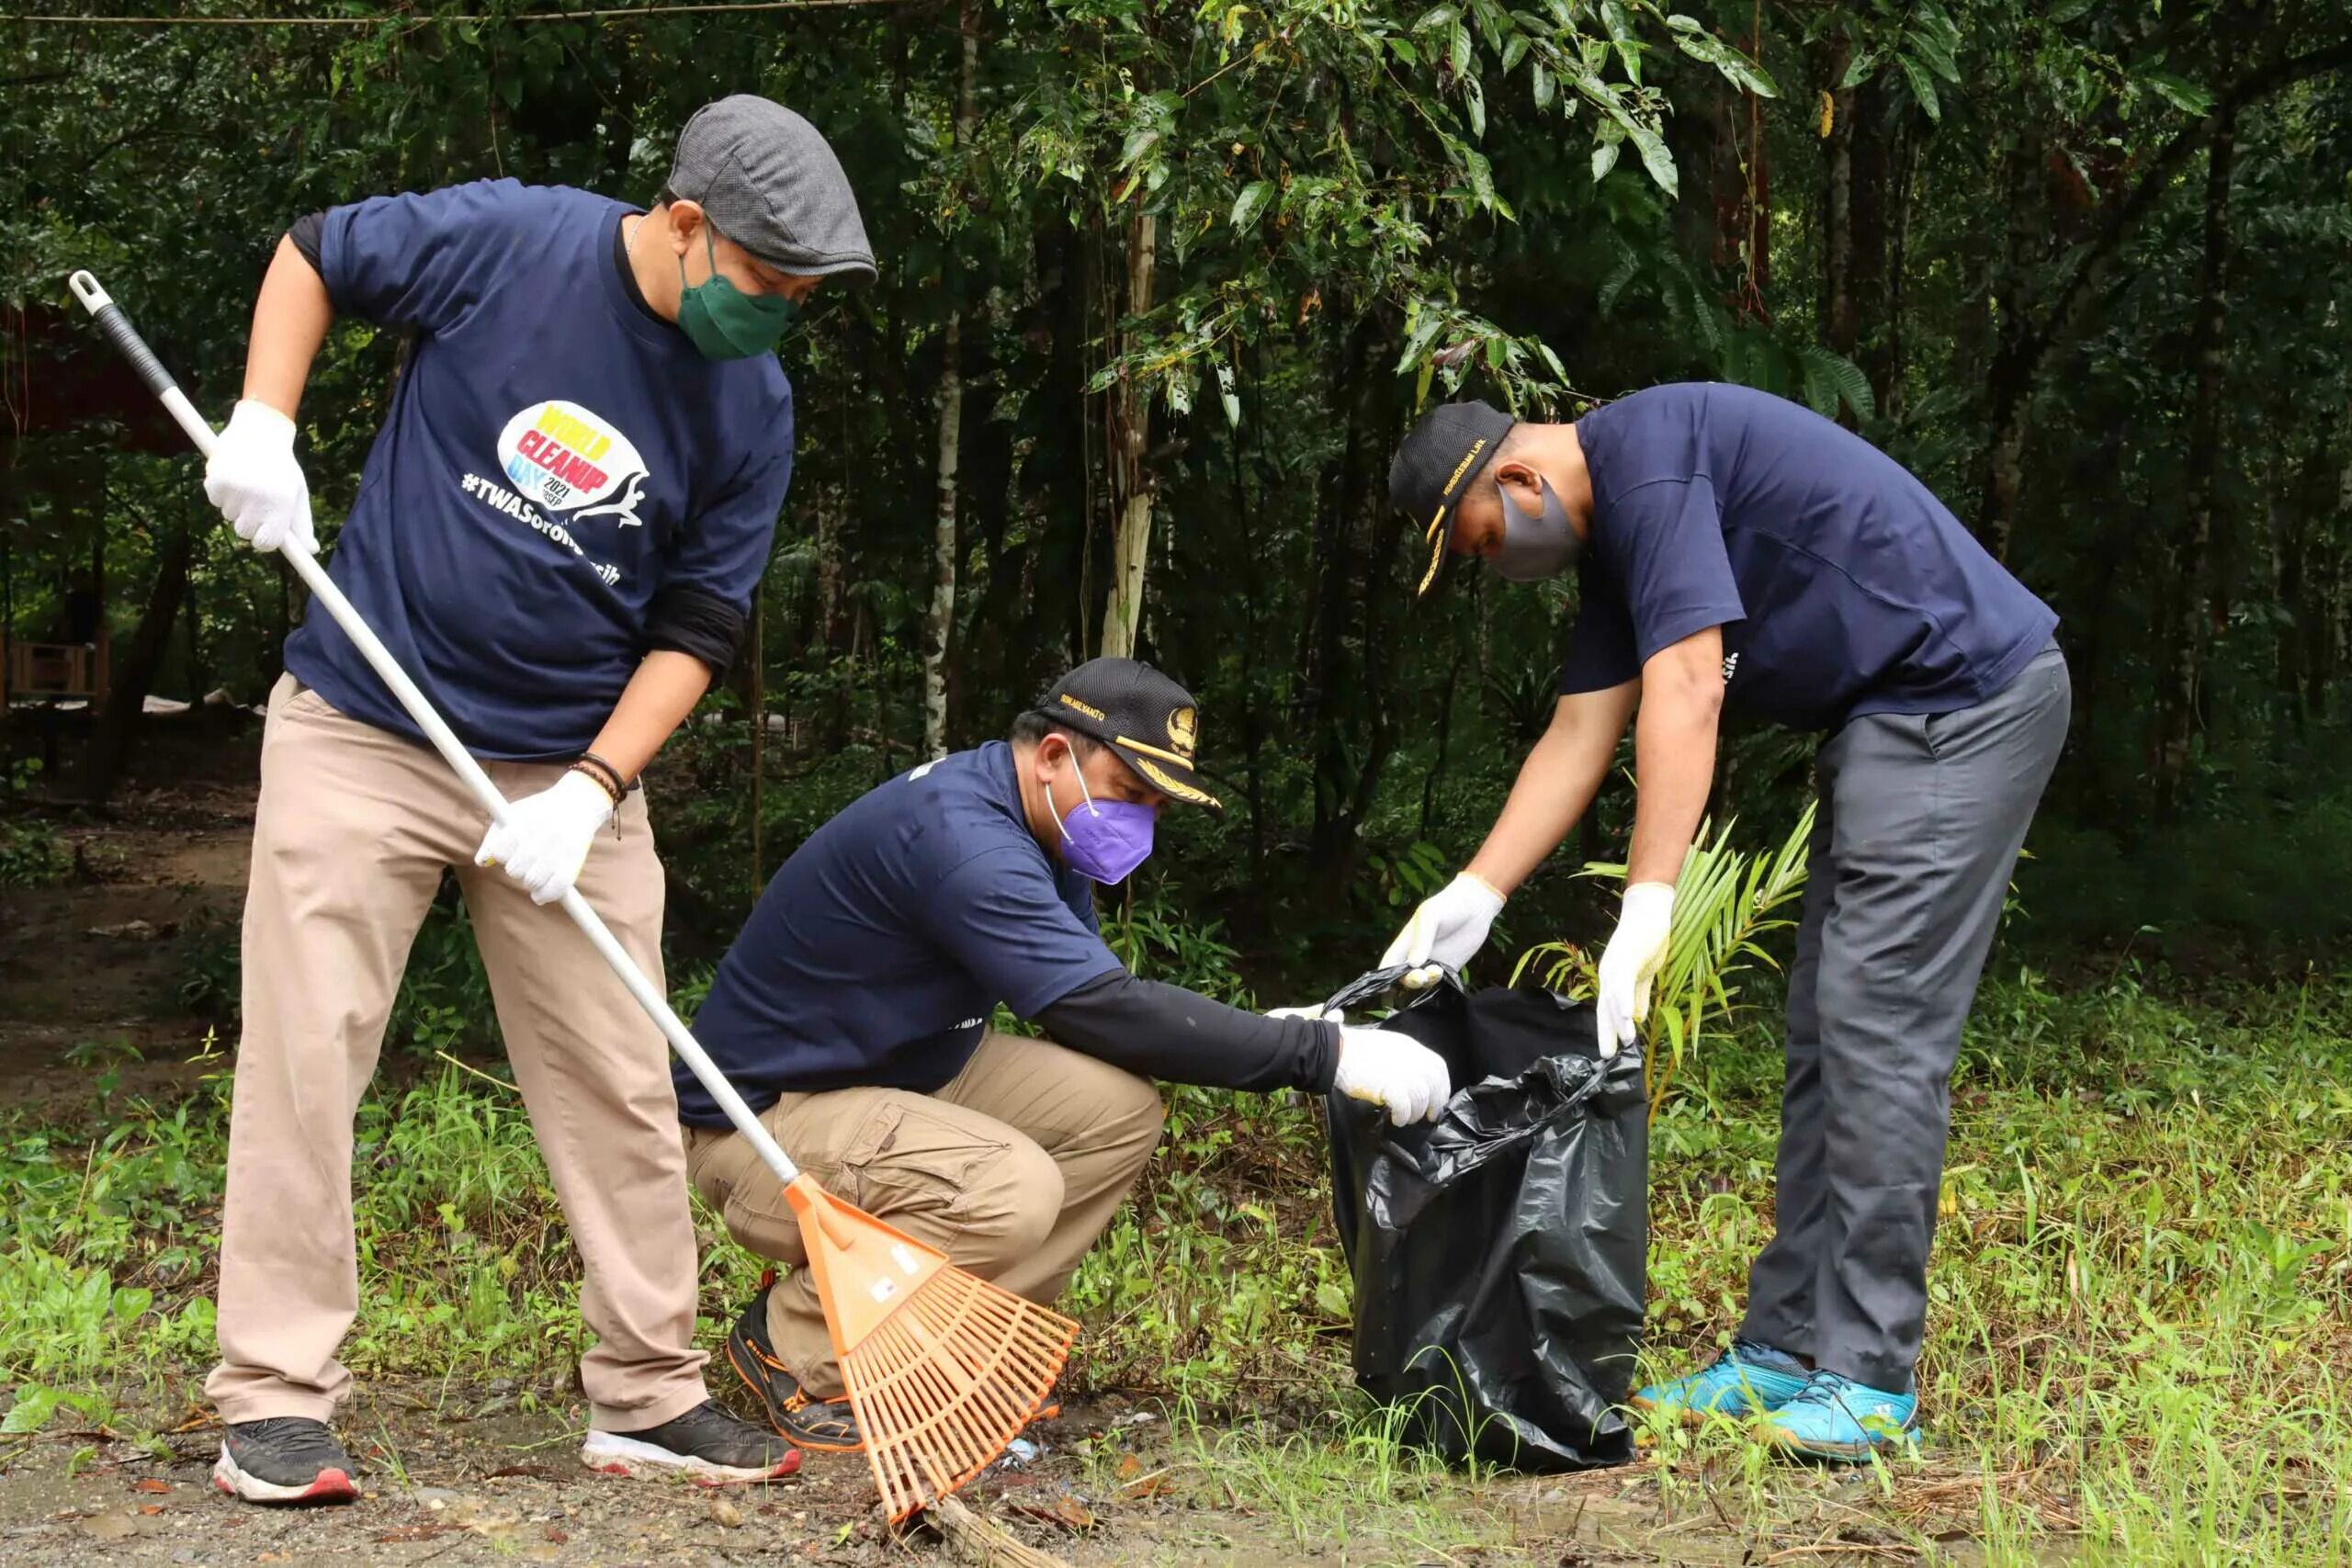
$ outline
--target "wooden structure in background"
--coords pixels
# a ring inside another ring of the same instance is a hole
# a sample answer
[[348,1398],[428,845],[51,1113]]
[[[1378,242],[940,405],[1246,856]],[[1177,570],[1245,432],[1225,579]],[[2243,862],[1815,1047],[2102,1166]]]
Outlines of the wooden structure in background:
[[23,697],[87,699],[94,707],[101,705],[108,687],[110,640],[103,627],[96,644],[56,644],[0,638],[0,708]]

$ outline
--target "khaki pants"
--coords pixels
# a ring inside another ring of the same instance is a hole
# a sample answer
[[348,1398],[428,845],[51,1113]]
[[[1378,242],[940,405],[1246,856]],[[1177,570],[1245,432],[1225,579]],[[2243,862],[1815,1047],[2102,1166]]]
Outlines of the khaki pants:
[[[945,1253],[956,1265],[1032,1300],[1049,1305],[1114,1214],[1157,1145],[1165,1114],[1156,1087],[1143,1078],[1053,1043],[989,1032],[960,1076],[932,1095],[883,1088],[785,1095],[761,1120],[787,1154],[827,1190]],[[721,1213],[730,1233],[748,1251],[794,1266],[770,1293],[766,1323],[775,1350],[814,1397],[838,1397],[844,1389],[795,1220],[774,1176],[741,1137],[730,1130],[689,1128],[688,1174],[696,1190]]]
[[[707,1397],[693,1337],[697,1269],[673,1091],[662,1037],[560,909],[537,906],[503,872],[472,865],[486,816],[443,761],[428,749],[345,716],[288,676],[271,695],[243,936],[243,1031],[236,1063],[218,1302],[220,1359],[206,1388],[227,1423],[292,1415],[329,1420],[352,1382],[334,1356],[358,1305],[351,1189],[354,1113],[373,1072],[401,972],[446,868],[456,868],[492,987],[505,1046],[583,1267],[581,1312],[599,1340],[582,1365],[594,1427],[637,1430],[680,1416]],[[658,987],[663,883],[640,791],[621,808],[618,836],[599,836],[577,886]],[[511,799],[552,785],[560,765],[488,763],[490,776]]]

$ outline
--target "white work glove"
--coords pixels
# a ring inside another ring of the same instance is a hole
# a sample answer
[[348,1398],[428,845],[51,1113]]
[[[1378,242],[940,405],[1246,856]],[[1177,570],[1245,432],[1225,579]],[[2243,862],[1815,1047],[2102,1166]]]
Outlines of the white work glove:
[[1647,1016],[1654,977],[1668,957],[1675,889],[1668,884],[1645,883],[1630,886],[1623,894],[1619,921],[1602,955],[1598,971],[1596,1002],[1599,1054],[1604,1060],[1614,1057],[1620,1046],[1634,1042],[1637,1025]]
[[297,428],[285,414],[264,403],[246,399],[236,405],[226,428],[220,434],[206,468],[205,490],[209,500],[223,513],[240,538],[262,552],[291,547],[306,554],[316,554],[306,479],[292,450]]
[[573,887],[595,836],[611,820],[616,808],[603,787],[582,772],[567,772],[552,787],[511,803],[504,824],[493,823],[475,856],[477,865],[500,867],[527,889],[535,904],[558,902]]
[[1344,1097],[1385,1106],[1393,1123],[1400,1127],[1422,1120],[1434,1121],[1451,1098],[1452,1089],[1447,1066],[1439,1055],[1407,1036],[1376,1029],[1343,1026],[1334,1088]]
[[1492,922],[1505,904],[1504,896],[1480,878],[1465,871],[1439,892],[1422,902],[1384,953],[1378,967],[1415,966],[1400,982],[1407,989],[1421,989],[1438,981],[1443,967],[1458,971],[1485,945]]

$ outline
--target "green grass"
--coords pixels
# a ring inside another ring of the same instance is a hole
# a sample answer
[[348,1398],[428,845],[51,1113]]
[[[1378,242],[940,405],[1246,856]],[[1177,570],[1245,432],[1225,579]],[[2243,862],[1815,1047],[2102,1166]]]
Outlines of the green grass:
[[[2030,974],[1988,985],[1963,1055],[1922,1373],[1925,1456],[1854,1474],[1765,1463],[1735,1431],[1668,1432],[1630,1479],[1654,1529],[1734,1539],[1758,1559],[1840,1538],[1900,1551],[1965,1540],[1989,1562],[2352,1563],[2352,998],[2337,982],[2214,988],[2193,1005],[2166,998],[2174,981],[2127,968],[2063,989]],[[1346,1544],[1349,1562],[1431,1561],[1470,1546],[1509,1557],[1494,1493],[1396,1450],[1390,1427],[1345,1390],[1347,1280],[1325,1213],[1319,1134],[1296,1100],[1173,1092],[1170,1135],[1130,1209],[1080,1269],[1070,1296],[1090,1324],[1071,1381],[1156,1392],[1178,1416],[1164,1460],[1188,1497],[1251,1512],[1298,1540]],[[175,1105],[107,1103],[59,1125],[0,1121],[0,1188],[12,1195],[12,1224],[0,1251],[0,1374],[18,1390],[80,1393],[96,1409],[189,1393],[208,1359],[226,1082],[218,1078]],[[435,1064],[369,1098],[359,1119],[362,1313],[347,1355],[370,1375],[514,1379],[536,1399],[566,1400],[578,1350],[577,1270],[514,1089],[457,1065]],[[1770,1036],[1715,1038],[1656,1123],[1649,1370],[1669,1374],[1719,1345],[1736,1322],[1748,1260],[1768,1235],[1779,1058]],[[705,1334],[715,1338],[756,1272],[731,1247],[711,1246],[706,1261]]]

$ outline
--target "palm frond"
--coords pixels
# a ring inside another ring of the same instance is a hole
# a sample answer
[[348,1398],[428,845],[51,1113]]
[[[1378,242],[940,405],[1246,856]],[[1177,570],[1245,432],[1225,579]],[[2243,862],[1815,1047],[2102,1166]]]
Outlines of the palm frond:
[[[1713,829],[1702,821],[1678,878],[1668,954],[1654,983],[1650,1010],[1642,1027],[1653,1116],[1687,1061],[1693,1059],[1710,1032],[1724,1029],[1741,994],[1735,977],[1756,963],[1779,967],[1761,940],[1795,923],[1785,911],[1804,892],[1816,808],[1809,803],[1788,835],[1770,852],[1741,852],[1731,845],[1736,818]],[[1595,965],[1586,952],[1562,941],[1529,948],[1513,970],[1513,985],[1535,968],[1548,989],[1589,992]],[[1627,872],[1623,863],[1591,863],[1582,874],[1622,884]]]

